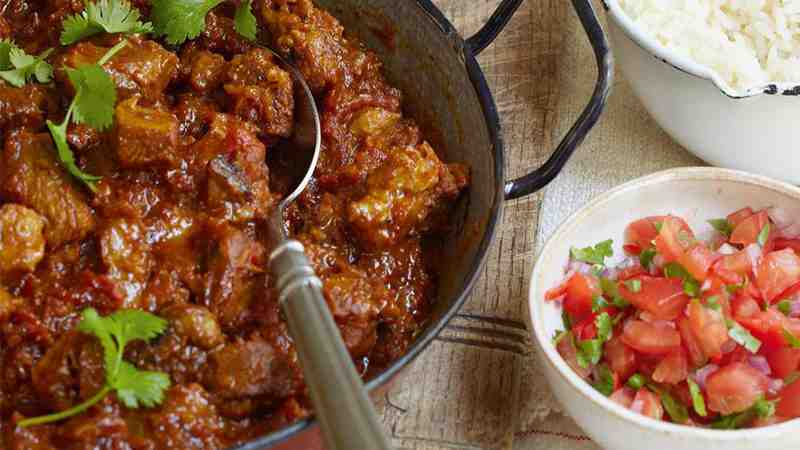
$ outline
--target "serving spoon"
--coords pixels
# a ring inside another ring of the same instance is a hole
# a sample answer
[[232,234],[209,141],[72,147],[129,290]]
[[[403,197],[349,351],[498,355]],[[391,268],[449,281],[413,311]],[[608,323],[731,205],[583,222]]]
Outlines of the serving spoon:
[[295,123],[292,152],[305,158],[306,170],[293,191],[284,198],[268,218],[269,238],[271,251],[268,261],[269,270],[274,279],[280,305],[301,364],[316,416],[320,424],[325,445],[328,450],[387,450],[391,448],[361,379],[358,375],[323,296],[321,280],[316,276],[300,242],[289,237],[284,220],[284,211],[305,189],[313,176],[321,151],[321,128],[319,114],[312,93],[300,72],[270,48],[261,46],[273,54],[281,67],[292,75],[295,89]]

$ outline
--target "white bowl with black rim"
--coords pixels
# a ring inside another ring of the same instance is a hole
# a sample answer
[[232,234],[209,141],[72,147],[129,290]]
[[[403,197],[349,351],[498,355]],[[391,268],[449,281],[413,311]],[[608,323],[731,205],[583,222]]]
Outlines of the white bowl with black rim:
[[685,148],[710,164],[762,174],[800,185],[800,148],[795,139],[797,126],[800,119],[800,82],[778,82],[736,90],[726,83],[715,71],[663,46],[653,35],[632,21],[616,0],[603,0],[608,18],[608,28],[618,65],[637,96],[653,118],[669,135]]
[[563,329],[560,305],[544,300],[545,291],[559,283],[563,278],[571,247],[585,247],[610,238],[614,240],[615,255],[621,255],[625,227],[634,220],[649,216],[672,214],[683,217],[695,231],[708,228],[707,220],[725,215],[746,206],[756,208],[777,207],[800,219],[800,188],[761,176],[727,169],[698,167],[668,170],[631,181],[607,192],[592,201],[564,222],[550,238],[540,254],[531,278],[527,317],[543,370],[554,394],[587,435],[607,450],[669,449],[674,450],[791,450],[800,448],[800,419],[768,427],[730,431],[688,427],[651,419],[614,403],[574,373],[557,351],[552,340],[556,331]]

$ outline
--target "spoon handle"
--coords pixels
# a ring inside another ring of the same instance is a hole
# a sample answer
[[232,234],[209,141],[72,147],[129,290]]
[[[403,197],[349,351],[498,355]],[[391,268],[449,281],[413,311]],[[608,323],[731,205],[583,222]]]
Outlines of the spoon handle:
[[322,283],[313,270],[301,244],[294,240],[287,240],[275,248],[270,257],[270,268],[274,277],[279,295],[279,301],[301,362],[305,378],[322,432],[327,450],[391,450],[390,445],[360,378],[357,374],[321,291]]

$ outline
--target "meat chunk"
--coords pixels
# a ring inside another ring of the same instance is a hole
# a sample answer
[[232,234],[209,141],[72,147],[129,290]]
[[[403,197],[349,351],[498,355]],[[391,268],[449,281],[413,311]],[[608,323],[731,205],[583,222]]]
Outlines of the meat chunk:
[[125,304],[128,308],[133,305],[142,293],[149,278],[155,262],[148,242],[145,238],[144,228],[139,221],[119,218],[112,221],[104,226],[100,233],[99,241],[102,260],[106,268],[108,277],[125,293]]
[[230,112],[257,126],[264,137],[290,137],[292,130],[294,103],[292,88],[292,80],[290,74],[282,69],[275,63],[273,55],[266,50],[258,48],[233,58],[226,74],[224,89],[232,101]]
[[[5,320],[16,308],[22,304],[23,300],[12,295],[7,291],[0,286],[0,320]],[[0,401],[0,409],[2,409],[2,401]],[[0,396],[0,400],[3,398]]]
[[175,115],[169,112],[139,105],[140,96],[136,95],[118,104],[115,111],[116,127],[116,146],[120,165],[127,168],[145,167],[155,165],[166,165],[172,163],[179,158],[175,153],[178,147],[179,123]]
[[264,247],[244,232],[229,225],[222,225],[213,231],[212,237],[215,243],[214,249],[208,263],[208,273],[206,277],[203,302],[218,317],[223,327],[233,327],[245,321],[253,295],[254,283],[261,272],[260,265],[263,259]]
[[198,384],[175,385],[167,392],[165,402],[157,411],[146,414],[145,422],[154,442],[156,448],[165,449],[202,450],[212,450],[221,449],[227,446],[220,440],[224,425],[211,401],[207,392]]
[[174,111],[179,120],[181,135],[188,136],[199,139],[205,135],[219,110],[216,104],[208,99],[194,94],[185,94],[180,96]]
[[225,58],[221,55],[206,50],[202,50],[195,47],[188,47],[181,57],[181,72],[182,78],[186,80],[195,92],[203,94],[213,91],[222,84],[227,64]]
[[[177,56],[153,41],[129,37],[127,46],[114,56],[104,67],[114,81],[117,87],[117,93],[120,99],[125,99],[137,94],[152,102],[160,101],[168,84],[177,76],[179,62]],[[64,53],[58,57],[54,67],[66,66],[74,68],[82,65],[96,63],[112,46],[101,46],[89,41],[81,41],[71,47]],[[72,87],[63,70],[57,70],[56,75],[59,81],[64,85]]]
[[49,248],[56,248],[68,242],[82,239],[95,229],[95,220],[92,211],[87,204],[84,196],[73,183],[70,177],[62,168],[56,160],[54,147],[49,134],[36,134],[26,131],[17,131],[7,137],[4,150],[4,167],[0,168],[1,193],[8,199],[31,208],[46,219],[45,235]]
[[424,143],[416,147],[409,146],[395,149],[384,164],[370,175],[367,181],[368,195],[349,204],[348,219],[357,232],[361,242],[368,248],[379,249],[395,244],[414,231],[417,226],[423,222],[439,199],[440,195],[436,188],[444,172],[449,169],[442,163],[428,144]]
[[28,128],[34,130],[43,128],[49,112],[54,111],[56,106],[52,98],[42,85],[30,84],[17,88],[2,84],[0,88],[0,129],[9,130],[16,128]]
[[246,340],[239,340],[228,344],[210,354],[205,374],[206,383],[212,393],[224,399],[231,399],[256,396],[268,396],[278,398],[286,397],[293,391],[294,385],[291,369],[287,361],[280,357],[270,344],[257,334]]
[[39,214],[32,210],[17,204],[7,204],[0,207],[0,276],[21,272],[32,272],[43,258],[46,244],[43,232],[45,225],[45,221]]
[[193,164],[194,170],[206,179],[205,200],[212,216],[238,223],[258,218],[264,218],[276,202],[269,190],[269,172],[265,161],[266,149],[264,145],[255,135],[252,129],[236,118],[225,114],[217,114],[208,133],[192,147],[195,157]]
[[45,400],[49,410],[58,411],[67,409],[95,394],[102,386],[104,379],[103,350],[95,339],[78,331],[71,331],[61,336],[49,349],[33,368],[32,373],[32,380],[34,387],[41,398]]

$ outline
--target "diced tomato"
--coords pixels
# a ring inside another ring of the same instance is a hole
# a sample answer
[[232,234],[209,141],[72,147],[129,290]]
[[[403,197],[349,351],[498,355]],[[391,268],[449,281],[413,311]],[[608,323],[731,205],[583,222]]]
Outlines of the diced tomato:
[[776,411],[776,415],[788,418],[795,418],[800,417],[800,381],[796,381],[782,389],[780,395],[780,399],[777,405]]
[[758,266],[756,277],[756,282],[764,297],[767,301],[771,302],[776,299],[785,291],[800,281],[800,257],[793,250],[787,249],[772,252],[763,257]]
[[753,270],[753,262],[749,252],[745,250],[742,250],[730,255],[726,255],[721,258],[720,266],[724,269],[730,271],[742,276],[745,276]]
[[665,322],[656,322],[650,323],[639,320],[630,320],[624,325],[622,337],[623,342],[629,346],[642,353],[649,354],[666,354],[676,350],[681,345],[681,340],[678,331]]
[[582,378],[587,379],[591,373],[591,367],[583,367],[578,363],[577,356],[577,350],[574,343],[573,335],[570,332],[559,341],[556,348],[558,352],[564,360],[576,374]]
[[800,255],[800,239],[776,238],[774,244],[774,250],[792,249],[795,253]]
[[636,263],[619,271],[617,276],[618,280],[622,281],[626,281],[635,277],[648,274],[648,273],[637,261]]
[[704,366],[707,362],[707,357],[701,346],[699,341],[695,336],[691,329],[690,320],[686,317],[680,317],[677,322],[677,326],[680,334],[682,342],[686,350],[691,367],[696,368]]
[[706,384],[706,393],[708,397],[708,409],[726,415],[741,412],[749,408],[766,393],[769,381],[761,372],[747,364],[736,362],[721,368],[708,377]]
[[549,289],[545,292],[545,299],[550,301],[558,299],[565,295],[566,293],[567,282],[564,282],[559,285],[553,288]]
[[620,284],[620,295],[626,300],[635,306],[652,314],[656,319],[665,320],[673,320],[679,316],[684,309],[689,299],[684,290],[682,281],[678,279],[670,279],[659,277],[641,276],[637,278],[640,282],[640,290],[634,293],[628,289],[625,283]]
[[780,347],[769,350],[765,353],[772,371],[772,376],[783,379],[800,368],[800,349],[796,349],[788,347]]
[[729,340],[728,329],[724,318],[721,312],[712,309],[703,305],[697,300],[693,300],[689,305],[687,309],[687,314],[691,331],[703,352],[707,358],[716,358],[722,355],[722,346]]
[[685,252],[696,243],[694,236],[691,230],[683,227],[684,221],[673,216],[666,216],[662,222],[661,230],[655,240],[657,249],[667,263],[676,261],[683,257]]
[[597,328],[595,322],[596,314],[592,314],[592,315],[574,325],[572,331],[576,338],[580,341],[594,339],[597,337]]
[[[748,217],[737,224],[734,229],[729,240],[733,244],[741,245],[745,247],[758,242],[758,236],[769,222],[769,216],[766,210],[762,210]],[[764,246],[766,251],[769,248]],[[772,236],[774,233],[770,233]]]
[[699,243],[692,246],[681,255],[678,258],[677,262],[683,266],[694,278],[701,282],[705,280],[711,267],[720,256],[712,252],[705,244]]
[[623,250],[626,254],[634,256],[637,256],[641,254],[642,250],[642,249],[639,245],[635,244],[624,244],[623,246]]
[[578,321],[582,320],[592,313],[592,300],[597,296],[602,294],[602,292],[599,281],[595,276],[586,274],[576,273],[568,280],[566,288],[566,296],[563,304],[564,308],[574,320]]
[[733,271],[726,269],[723,265],[722,261],[718,261],[713,267],[714,275],[720,279],[725,285],[740,285],[744,283],[745,277]]
[[630,408],[631,404],[633,403],[636,392],[628,386],[623,387],[613,392],[609,399],[625,408]]
[[660,383],[676,384],[686,379],[688,375],[688,364],[687,357],[683,350],[679,349],[666,356],[659,364],[656,368],[652,376],[653,380]]
[[645,388],[640,388],[636,394],[630,408],[633,411],[657,420],[661,420],[664,412],[660,399],[657,395]]
[[628,225],[625,232],[625,240],[626,244],[638,246],[640,250],[651,247],[653,241],[659,233],[656,227],[656,223],[663,223],[665,219],[669,218],[679,223],[680,228],[690,232],[688,224],[680,218],[672,216],[653,216],[635,221]]
[[734,301],[734,318],[755,337],[761,341],[765,348],[770,349],[786,345],[783,333],[786,326],[786,317],[781,313],[773,308],[763,311],[753,299],[745,298],[739,298]]
[[752,428],[756,428],[770,426],[779,424],[790,420],[790,418],[783,417],[775,415],[769,417],[763,418],[760,417],[753,421],[750,425]]
[[605,344],[604,351],[606,359],[610,369],[622,379],[626,379],[632,375],[636,369],[636,354],[634,350],[623,343],[622,339],[618,337],[614,337]]
[[746,207],[728,215],[727,218],[728,222],[734,227],[735,227],[745,219],[753,215],[754,211],[750,207]]

